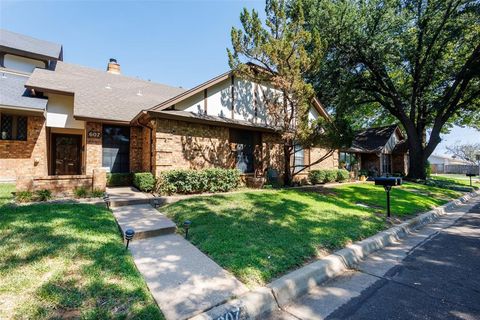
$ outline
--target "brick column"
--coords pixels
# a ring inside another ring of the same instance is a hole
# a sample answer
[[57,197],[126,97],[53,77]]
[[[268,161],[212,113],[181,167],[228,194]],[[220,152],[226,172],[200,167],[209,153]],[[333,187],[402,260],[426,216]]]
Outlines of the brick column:
[[90,136],[89,133],[90,132],[102,133],[102,124],[94,122],[86,122],[86,149],[85,147],[86,154],[86,174],[88,175],[92,174],[94,169],[102,167],[102,138],[101,133],[99,137]]
[[105,191],[106,189],[107,178],[106,177],[106,172],[105,170],[100,168],[95,168],[97,169],[93,169],[93,178],[92,189],[94,190],[98,190]]

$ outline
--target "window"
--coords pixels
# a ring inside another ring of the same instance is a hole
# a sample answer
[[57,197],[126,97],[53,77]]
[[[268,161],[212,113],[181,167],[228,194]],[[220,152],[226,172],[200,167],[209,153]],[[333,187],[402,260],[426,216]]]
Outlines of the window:
[[384,154],[381,156],[382,168],[382,175],[392,174],[391,173],[391,155],[389,154]]
[[254,155],[255,145],[259,144],[260,135],[256,132],[242,130],[230,129],[230,143],[235,144],[236,162],[236,168],[240,170],[241,173],[254,173]]
[[346,169],[350,171],[353,169],[353,165],[357,162],[355,154],[351,153],[341,152],[339,154],[339,160],[341,168],[342,166],[342,162],[345,166],[345,170]]
[[110,168],[110,172],[115,173],[124,173],[129,172],[130,140],[130,127],[125,127],[104,125],[102,135],[102,166]]
[[27,141],[27,130],[28,118],[25,116],[10,115],[6,114],[0,114],[0,140],[18,140]]
[[305,151],[301,145],[295,144],[294,147],[294,163],[295,169],[294,167],[294,172],[297,172],[301,170],[305,167]]

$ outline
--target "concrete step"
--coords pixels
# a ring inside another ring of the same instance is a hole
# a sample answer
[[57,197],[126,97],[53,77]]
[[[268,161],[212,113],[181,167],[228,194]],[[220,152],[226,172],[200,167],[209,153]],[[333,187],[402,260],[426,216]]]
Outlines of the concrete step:
[[123,235],[127,229],[132,228],[135,232],[134,240],[143,239],[168,234],[175,233],[176,229],[176,225],[169,219],[167,217],[156,210],[148,203],[140,203],[142,204],[137,204],[113,207],[112,210]]
[[143,198],[145,197],[139,198],[118,198],[110,197],[110,206],[111,208],[127,206],[133,205],[148,204],[153,204],[152,199],[150,198]]

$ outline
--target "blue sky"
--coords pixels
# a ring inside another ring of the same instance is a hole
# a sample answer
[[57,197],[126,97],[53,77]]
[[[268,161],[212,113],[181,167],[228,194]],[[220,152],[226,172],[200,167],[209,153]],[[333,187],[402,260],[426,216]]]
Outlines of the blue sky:
[[[239,14],[244,7],[257,9],[263,15],[264,1],[235,1],[231,0],[205,1],[51,1],[16,1],[0,0],[0,26],[12,31],[63,44],[65,61],[84,65],[99,69],[105,69],[109,58],[116,58],[121,66],[123,74],[175,86],[190,88],[228,70],[226,48],[230,46],[230,31],[232,26],[239,26]],[[450,135],[444,136],[445,140],[434,153],[444,154],[445,145],[460,141],[464,143],[480,142],[480,132],[469,128],[465,129],[456,127]]]

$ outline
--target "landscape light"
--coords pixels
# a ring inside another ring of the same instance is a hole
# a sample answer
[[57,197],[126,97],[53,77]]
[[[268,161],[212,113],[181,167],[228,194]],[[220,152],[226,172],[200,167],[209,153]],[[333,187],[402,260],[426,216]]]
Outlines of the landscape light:
[[106,203],[107,209],[110,209],[110,199],[108,195],[109,194],[105,194],[103,198],[104,202]]
[[188,239],[188,231],[190,227],[191,223],[191,221],[189,220],[185,220],[187,221],[184,221],[183,225],[185,233],[185,239]]
[[127,241],[126,245],[126,249],[128,249],[129,243],[133,238],[135,234],[135,231],[132,229],[130,228],[125,231],[125,240]]

